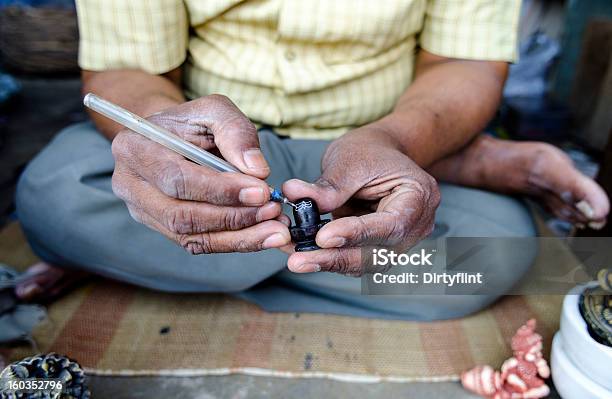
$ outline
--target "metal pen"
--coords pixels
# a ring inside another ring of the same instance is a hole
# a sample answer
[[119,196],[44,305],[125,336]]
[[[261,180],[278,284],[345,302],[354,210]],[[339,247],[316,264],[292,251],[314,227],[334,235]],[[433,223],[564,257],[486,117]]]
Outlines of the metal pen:
[[[129,129],[144,136],[149,139],[175,152],[200,165],[207,166],[222,172],[232,172],[241,173],[238,169],[226,161],[195,145],[183,139],[164,128],[156,125],[143,118],[142,118],[119,106],[101,98],[92,93],[88,93],[84,98],[83,102],[85,106],[103,115]],[[280,190],[270,187],[270,201],[296,206],[284,196]]]

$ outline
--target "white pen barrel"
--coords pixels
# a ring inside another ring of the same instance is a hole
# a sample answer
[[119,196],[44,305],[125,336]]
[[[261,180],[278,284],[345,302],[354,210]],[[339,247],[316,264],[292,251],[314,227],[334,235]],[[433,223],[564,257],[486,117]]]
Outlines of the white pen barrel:
[[142,135],[178,153],[196,163],[208,166],[220,171],[240,172],[233,165],[195,145],[182,139],[169,131],[146,120],[89,92],[84,99],[84,105],[91,109],[128,128],[133,131]]

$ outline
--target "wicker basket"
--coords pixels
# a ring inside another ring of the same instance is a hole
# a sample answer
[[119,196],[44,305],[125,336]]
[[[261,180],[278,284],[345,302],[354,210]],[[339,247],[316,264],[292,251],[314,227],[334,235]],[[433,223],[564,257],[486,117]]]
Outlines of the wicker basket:
[[69,73],[78,71],[77,57],[78,51],[78,32],[76,14],[75,9],[65,8],[40,8],[12,6],[0,8],[0,55],[5,66],[15,71],[27,73]]

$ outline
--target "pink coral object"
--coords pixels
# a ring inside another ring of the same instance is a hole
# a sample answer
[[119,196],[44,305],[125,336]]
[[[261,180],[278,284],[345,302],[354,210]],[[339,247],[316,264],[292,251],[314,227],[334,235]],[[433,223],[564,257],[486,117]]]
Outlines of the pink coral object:
[[550,370],[546,361],[542,355],[542,337],[535,332],[536,324],[535,319],[530,319],[526,324],[520,327],[512,338],[511,345],[513,352],[513,356],[504,362],[500,371],[496,371],[490,366],[478,366],[461,374],[461,381],[464,388],[486,398],[493,399],[537,399],[549,396],[550,390],[543,380],[550,376]]

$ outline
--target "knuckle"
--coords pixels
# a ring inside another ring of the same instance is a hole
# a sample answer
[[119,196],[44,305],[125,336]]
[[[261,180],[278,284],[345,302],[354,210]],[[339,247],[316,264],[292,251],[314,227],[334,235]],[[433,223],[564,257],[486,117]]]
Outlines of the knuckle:
[[130,138],[129,134],[123,132],[119,132],[112,141],[111,146],[111,151],[113,156],[116,161],[120,161],[129,157],[131,152],[131,147]]
[[233,102],[226,96],[221,94],[215,93],[213,93],[203,98],[207,101],[214,103],[218,103],[226,105],[233,105]]
[[225,119],[219,123],[219,134],[222,138],[224,136],[229,137],[230,132],[241,132],[240,140],[249,140],[257,136],[257,130],[254,124],[241,114],[238,111],[229,113]]
[[260,241],[254,245],[253,243],[248,240],[240,240],[235,243],[235,245],[233,249],[235,252],[250,252],[254,250],[261,250],[263,245]]
[[136,221],[140,223],[143,223],[143,219],[140,210],[130,205],[127,205],[128,211],[131,217]]
[[340,251],[335,251],[337,252],[333,259],[333,263],[334,267],[333,271],[342,274],[353,274],[355,271],[348,256],[346,252]]
[[428,184],[424,184],[420,182],[417,182],[413,187],[415,197],[419,204],[419,205],[424,204],[425,204],[427,199],[429,196]]
[[229,230],[236,230],[242,228],[245,221],[242,213],[239,209],[233,208],[227,208],[223,215],[224,227]]
[[430,193],[430,197],[429,201],[430,205],[433,209],[437,209],[440,204],[441,200],[441,194],[438,186],[437,183],[432,186]]
[[426,174],[427,178],[428,186],[433,189],[435,186],[436,188],[438,184],[436,179],[432,176],[430,174]]
[[410,219],[405,216],[403,217],[399,217],[395,219],[390,229],[385,241],[387,243],[394,244],[403,240],[407,238],[411,231],[410,226]]
[[205,233],[196,236],[185,234],[180,234],[177,239],[177,241],[182,248],[191,255],[210,254],[215,252],[211,244],[209,235]]
[[125,183],[123,174],[115,170],[113,173],[111,180],[111,185],[113,193],[119,198],[125,201],[127,201],[129,197],[129,191],[127,186]]
[[233,102],[226,96],[218,93],[215,93],[201,98],[201,105],[204,107],[219,113],[224,114],[233,113],[237,108]]
[[357,225],[354,230],[355,240],[358,242],[368,242],[372,237],[371,231],[369,227],[365,221],[359,217],[355,218]]
[[426,228],[425,232],[424,237],[427,237],[431,235],[434,231],[435,227],[435,223],[431,222],[430,222]]
[[342,192],[341,186],[342,185],[337,182],[336,183],[336,179],[329,175],[321,175],[316,181],[315,183],[316,185],[335,192]]
[[192,210],[187,208],[181,207],[175,207],[166,211],[167,214],[165,219],[168,229],[173,232],[179,234],[187,234],[195,232],[196,225],[194,217]]
[[169,125],[169,119],[171,119],[172,118],[170,114],[162,111],[163,112],[156,113],[149,116],[146,119],[151,122],[158,125],[165,127]]
[[169,162],[162,166],[158,174],[159,178],[159,187],[165,194],[175,198],[185,198],[186,194],[186,180],[184,172],[178,163],[174,162]]

